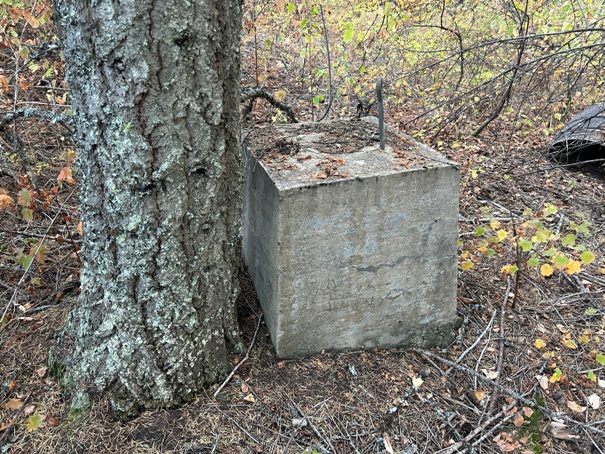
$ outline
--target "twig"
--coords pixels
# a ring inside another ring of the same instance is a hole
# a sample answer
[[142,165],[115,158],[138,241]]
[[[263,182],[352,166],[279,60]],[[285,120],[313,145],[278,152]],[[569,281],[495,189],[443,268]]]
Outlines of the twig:
[[262,319],[262,314],[258,320],[256,328],[254,333],[253,338],[244,358],[236,365],[228,376],[215,392],[213,395],[215,399],[221,391],[227,384],[231,379],[242,364],[246,362],[249,358],[249,355],[254,345],[255,341]]
[[[459,452],[459,448],[468,443],[476,436],[497,420],[501,418],[504,414],[512,409],[516,403],[515,402],[505,407],[505,409],[492,417],[476,428],[467,435],[464,439],[459,441],[452,445],[446,448],[436,452],[435,454],[451,454],[457,452]],[[500,426],[514,415],[509,415],[503,419],[500,423],[490,429],[488,433],[492,433],[496,428]]]
[[[497,374],[495,378],[495,382],[499,387],[502,373],[505,342],[504,331],[504,327],[506,307],[509,295],[511,285],[510,276],[507,280],[507,286],[501,307],[499,332],[500,336],[498,361],[496,370]],[[493,412],[498,396],[498,389],[495,387],[490,399],[487,409],[487,414],[491,414]]]
[[7,440],[14,426],[16,421],[19,416],[24,410],[30,399],[33,393],[30,393],[23,402],[21,406],[15,414],[10,420],[10,422],[0,437],[0,445]]
[[[456,360],[456,364],[460,364],[466,355],[472,351],[491,328],[493,324],[497,312],[495,309],[488,324],[481,334],[470,347],[461,354]],[[450,374],[448,369],[445,374],[446,375]]]
[[326,27],[322,5],[320,3],[320,14],[323,26],[324,36],[326,48],[327,60],[328,75],[329,79],[328,84],[328,105],[322,117],[317,120],[319,122],[323,120],[328,114],[331,108],[332,104],[332,84],[331,63],[330,54],[329,41]]
[[309,418],[305,414],[301,409],[292,399],[287,393],[286,395],[291,403],[295,408],[303,419],[307,421],[309,425],[318,437],[328,446],[329,446],[333,453],[337,452],[334,447],[328,439],[326,439]]
[[569,424],[579,426],[590,430],[602,436],[605,436],[605,431],[592,426],[588,423],[584,423],[551,410],[545,407],[540,405],[535,401],[530,400],[505,387],[469,368],[455,363],[425,350],[414,349],[414,351],[424,356],[436,359],[437,360],[450,367],[456,368],[475,377],[481,381],[495,388],[496,388],[522,403],[526,406],[535,408],[552,419],[559,419]]

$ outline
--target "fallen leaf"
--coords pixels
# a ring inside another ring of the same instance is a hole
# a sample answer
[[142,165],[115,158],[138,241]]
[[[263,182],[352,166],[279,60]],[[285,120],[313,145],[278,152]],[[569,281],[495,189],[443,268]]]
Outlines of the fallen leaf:
[[249,393],[249,388],[248,386],[244,381],[241,385],[241,391],[245,394]]
[[522,407],[522,409],[523,413],[526,418],[530,418],[533,415],[534,411],[534,410],[528,407]]
[[0,194],[0,209],[4,209],[8,208],[12,206],[14,202],[14,199],[9,196],[5,194]]
[[37,375],[41,378],[42,378],[46,375],[48,368],[49,367],[44,366],[42,367],[41,367],[35,371]]
[[541,375],[537,375],[536,378],[538,381],[540,385],[543,390],[548,390],[549,386],[549,379],[547,376]]
[[498,372],[496,371],[489,371],[485,369],[481,369],[481,370],[486,377],[493,380],[497,378],[498,374]]
[[384,436],[383,441],[384,446],[386,451],[390,454],[394,454],[394,451],[390,442],[390,438],[388,434],[384,433],[383,436]]
[[525,420],[523,416],[519,413],[516,413],[516,414],[513,420],[513,424],[517,427],[521,427],[525,422]]
[[38,429],[39,428],[41,423],[41,419],[40,415],[36,414],[34,414],[27,419],[27,432],[31,432]]
[[589,404],[591,408],[596,409],[598,409],[600,406],[600,398],[598,395],[594,394],[591,395],[587,397],[588,404]]
[[575,402],[573,401],[567,401],[567,407],[573,411],[580,413],[584,412],[586,409],[586,407],[581,406]]
[[419,388],[423,383],[423,382],[422,378],[418,377],[414,377],[412,380],[412,383],[414,387]]
[[535,340],[534,345],[537,349],[541,349],[545,347],[546,344],[543,339],[539,338]]
[[71,184],[75,184],[75,180],[73,179],[71,167],[63,167],[57,177],[57,180],[61,182],[62,181],[66,181]]
[[562,423],[557,421],[550,422],[550,431],[552,435],[556,438],[560,439],[569,440],[579,439],[580,436],[569,429],[568,429],[566,425]]
[[247,395],[242,399],[244,400],[251,403],[255,403],[255,398],[251,393]]
[[486,394],[485,391],[481,390],[477,390],[475,393],[475,396],[479,402],[483,401],[485,397]]
[[59,425],[59,422],[55,417],[51,416],[49,418],[48,416],[48,421],[49,425],[53,426],[55,427]]
[[11,409],[16,410],[20,409],[23,404],[22,400],[20,399],[9,399],[7,403],[4,405],[5,409]]

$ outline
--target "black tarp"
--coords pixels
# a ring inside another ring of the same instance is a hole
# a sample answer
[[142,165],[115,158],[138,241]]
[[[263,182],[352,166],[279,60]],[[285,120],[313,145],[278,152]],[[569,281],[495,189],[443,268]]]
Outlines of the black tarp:
[[597,104],[586,109],[575,116],[559,131],[550,144],[548,150],[549,157],[560,164],[575,164],[583,168],[605,174],[605,104]]

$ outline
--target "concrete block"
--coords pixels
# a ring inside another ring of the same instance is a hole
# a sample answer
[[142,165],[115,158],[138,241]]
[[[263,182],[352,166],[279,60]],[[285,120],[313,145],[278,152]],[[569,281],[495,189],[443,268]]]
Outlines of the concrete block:
[[254,130],[246,140],[244,193],[243,256],[256,289],[270,334],[278,355],[286,358],[313,354],[328,350],[444,345],[451,340],[451,329],[456,320],[457,239],[459,167],[440,154],[389,128],[386,151],[380,151],[377,145],[377,129],[369,118],[364,121],[347,121],[266,127]]

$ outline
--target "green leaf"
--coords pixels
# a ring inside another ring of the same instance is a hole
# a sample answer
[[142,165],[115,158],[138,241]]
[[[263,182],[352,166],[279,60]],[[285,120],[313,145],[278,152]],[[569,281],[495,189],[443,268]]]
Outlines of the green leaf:
[[594,308],[589,308],[585,310],[584,314],[587,315],[593,315],[597,314],[597,310]]
[[596,377],[597,379],[595,372],[591,370],[589,370],[586,375],[588,379],[594,382],[596,382]]
[[544,243],[548,242],[551,232],[547,229],[539,229],[536,233],[535,237],[531,239],[536,242],[543,243]]
[[554,256],[553,264],[558,268],[561,269],[565,267],[568,264],[569,260],[567,256],[561,253]]
[[563,237],[561,241],[562,245],[570,247],[573,247],[575,243],[576,237],[574,234],[569,234],[564,237]]
[[23,208],[22,211],[22,215],[23,219],[27,221],[27,222],[31,222],[33,218],[33,213],[31,209],[27,208]]
[[556,214],[558,211],[557,207],[554,205],[549,203],[545,203],[545,207],[543,211],[546,216]]
[[576,231],[579,233],[589,233],[589,229],[587,224],[585,223],[584,223],[577,226]]
[[482,226],[478,226],[476,229],[475,234],[476,236],[480,236],[484,235],[485,231],[485,228]]
[[533,245],[534,244],[530,241],[525,239],[523,239],[518,242],[519,246],[523,251],[524,252],[528,252],[532,249]]
[[41,422],[41,416],[37,414],[32,414],[27,420],[27,431],[30,432],[37,430],[40,426]]
[[22,255],[18,260],[19,263],[23,270],[27,270],[30,266],[32,262],[33,258],[33,256],[26,255]]
[[538,267],[540,264],[538,257],[535,255],[528,259],[527,261],[527,265],[530,267]]
[[543,255],[547,257],[551,257],[557,253],[557,250],[553,248],[551,248],[544,252],[543,251]]
[[31,193],[26,189],[22,189],[19,194],[20,200],[21,198],[20,203],[23,205],[28,205],[30,204],[32,199],[31,197]]
[[287,10],[288,14],[292,14],[293,13],[295,9],[295,5],[293,3],[289,3],[287,6]]
[[387,16],[389,15],[391,7],[391,2],[386,2],[384,9],[384,15]]
[[299,25],[299,28],[303,29],[307,25],[309,21],[308,18],[303,18],[305,19],[302,19]]
[[588,251],[585,251],[581,253],[580,258],[583,264],[587,265],[593,262],[596,258],[595,256],[592,252]]
[[595,357],[595,359],[601,366],[605,366],[605,355],[601,354],[602,353],[597,353]]
[[349,43],[353,39],[354,35],[354,31],[351,25],[352,24],[347,24],[347,28],[346,28],[343,36],[343,40],[345,43]]

